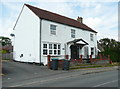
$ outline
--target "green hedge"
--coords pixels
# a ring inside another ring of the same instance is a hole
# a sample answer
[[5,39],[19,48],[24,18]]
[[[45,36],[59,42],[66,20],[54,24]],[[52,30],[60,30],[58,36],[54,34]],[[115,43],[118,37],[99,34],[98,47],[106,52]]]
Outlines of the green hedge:
[[120,50],[116,49],[107,49],[103,52],[102,53],[106,55],[110,55],[110,59],[114,62],[120,62]]
[[3,54],[7,53],[7,51],[5,50],[1,50]]

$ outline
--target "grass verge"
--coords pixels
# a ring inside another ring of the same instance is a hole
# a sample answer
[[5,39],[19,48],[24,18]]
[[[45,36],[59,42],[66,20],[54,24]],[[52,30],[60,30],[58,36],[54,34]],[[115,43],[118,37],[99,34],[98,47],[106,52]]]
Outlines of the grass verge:
[[72,69],[81,69],[90,68],[94,68],[105,67],[109,67],[118,66],[118,64],[112,64],[100,65],[93,64],[89,65],[79,65],[71,67],[69,68]]

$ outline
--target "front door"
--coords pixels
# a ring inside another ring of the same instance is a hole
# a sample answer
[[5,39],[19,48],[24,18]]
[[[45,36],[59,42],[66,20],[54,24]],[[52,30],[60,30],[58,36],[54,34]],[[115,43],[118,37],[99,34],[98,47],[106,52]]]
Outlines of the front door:
[[71,51],[71,59],[79,59],[79,46],[75,45],[71,45],[70,47]]

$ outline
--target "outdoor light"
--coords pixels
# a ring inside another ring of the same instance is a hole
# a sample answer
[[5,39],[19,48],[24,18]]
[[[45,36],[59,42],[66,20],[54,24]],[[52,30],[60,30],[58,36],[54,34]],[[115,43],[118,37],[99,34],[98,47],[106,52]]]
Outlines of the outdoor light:
[[15,34],[11,33],[10,35],[11,37],[15,37]]

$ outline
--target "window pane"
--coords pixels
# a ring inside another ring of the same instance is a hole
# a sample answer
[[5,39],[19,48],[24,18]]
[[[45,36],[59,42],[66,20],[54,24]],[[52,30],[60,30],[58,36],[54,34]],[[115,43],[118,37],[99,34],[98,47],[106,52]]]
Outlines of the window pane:
[[58,45],[58,49],[60,49],[60,45]]
[[51,32],[50,30],[51,34],[56,35],[56,25],[50,25],[50,28]]
[[47,48],[47,44],[43,44],[43,48]]
[[55,30],[56,30],[56,25],[50,25],[50,29]]
[[52,44],[49,44],[49,49],[52,49]]
[[52,54],[52,50],[49,50],[49,54]]
[[71,33],[75,34],[75,30],[71,29]]
[[71,37],[74,38],[75,38],[75,35],[72,34]]
[[58,51],[54,50],[54,54],[57,54],[57,52]]
[[51,29],[51,34],[56,35],[56,31],[52,30]]
[[93,41],[93,34],[90,34],[90,40]]
[[43,49],[43,55],[47,55],[47,49]]
[[71,37],[74,38],[75,38],[75,30],[73,29],[71,29]]
[[57,49],[57,44],[54,44],[54,49]]
[[58,50],[58,55],[60,55],[60,50]]

